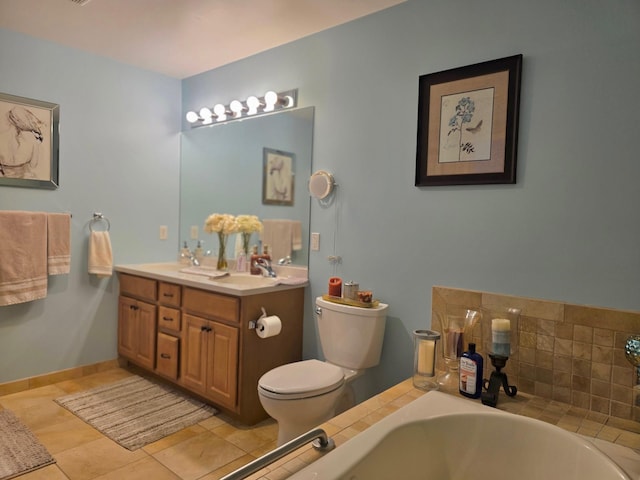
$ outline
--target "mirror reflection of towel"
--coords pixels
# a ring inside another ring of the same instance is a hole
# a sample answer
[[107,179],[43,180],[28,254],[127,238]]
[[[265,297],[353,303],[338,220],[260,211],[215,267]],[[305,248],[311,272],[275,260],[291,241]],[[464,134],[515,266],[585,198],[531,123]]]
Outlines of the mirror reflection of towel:
[[291,255],[293,250],[299,250],[302,248],[301,235],[301,221],[282,219],[264,219],[262,237],[263,245],[269,245],[272,260],[276,262],[280,259]]
[[92,231],[90,235],[89,244],[88,270],[90,274],[95,274],[100,278],[112,276],[113,264],[112,249],[108,231]]

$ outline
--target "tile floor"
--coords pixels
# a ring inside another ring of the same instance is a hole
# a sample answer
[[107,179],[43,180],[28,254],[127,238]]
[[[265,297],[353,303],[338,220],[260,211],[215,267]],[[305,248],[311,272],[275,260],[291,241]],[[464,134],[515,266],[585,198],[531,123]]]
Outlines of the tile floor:
[[135,451],[130,451],[120,446],[54,402],[55,398],[119,380],[132,374],[127,369],[116,368],[110,370],[25,391],[0,396],[0,407],[12,410],[35,434],[55,459],[57,463],[20,476],[19,480],[179,480],[216,480],[276,447],[277,425],[271,418],[251,427],[240,424],[222,413]]

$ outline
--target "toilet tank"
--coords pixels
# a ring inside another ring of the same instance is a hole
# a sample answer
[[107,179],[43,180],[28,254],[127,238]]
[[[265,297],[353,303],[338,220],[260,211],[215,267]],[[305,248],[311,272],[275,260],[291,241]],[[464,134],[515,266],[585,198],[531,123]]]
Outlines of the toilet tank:
[[316,297],[316,318],[322,350],[326,360],[333,364],[351,369],[358,370],[373,367],[379,363],[382,349],[386,320],[387,304],[379,303],[378,307],[365,308],[339,304],[324,300],[322,297]]

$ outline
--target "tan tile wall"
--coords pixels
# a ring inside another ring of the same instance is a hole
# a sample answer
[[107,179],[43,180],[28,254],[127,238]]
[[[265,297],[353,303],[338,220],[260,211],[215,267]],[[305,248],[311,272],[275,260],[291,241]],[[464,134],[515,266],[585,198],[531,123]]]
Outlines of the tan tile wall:
[[[519,344],[518,351],[509,360],[505,369],[511,385],[516,385],[519,391],[619,418],[640,421],[640,387],[633,389],[636,379],[635,370],[624,356],[624,346],[629,334],[640,334],[640,312],[618,310],[458,289],[438,286],[432,288],[432,307],[435,312],[443,312],[447,304],[463,305],[472,308],[480,308],[489,304],[521,308]],[[484,348],[478,348],[485,360],[484,378],[489,378],[493,368]],[[482,328],[478,325],[474,330],[472,339],[478,346],[482,346]],[[441,330],[434,314],[431,329]],[[438,357],[439,367],[444,368],[440,351]],[[483,316],[483,323],[489,320]]]

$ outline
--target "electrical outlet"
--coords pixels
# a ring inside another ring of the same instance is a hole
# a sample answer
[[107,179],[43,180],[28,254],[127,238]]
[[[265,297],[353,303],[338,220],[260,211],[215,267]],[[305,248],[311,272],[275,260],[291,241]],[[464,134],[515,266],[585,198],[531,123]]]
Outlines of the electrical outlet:
[[159,231],[159,236],[160,240],[166,240],[168,237],[168,227],[165,225],[161,225]]
[[312,234],[311,232],[311,250],[314,251],[319,251],[320,249],[320,234],[318,233],[313,232]]
[[192,225],[190,231],[190,236],[192,240],[197,240],[199,236],[199,230],[197,225]]

